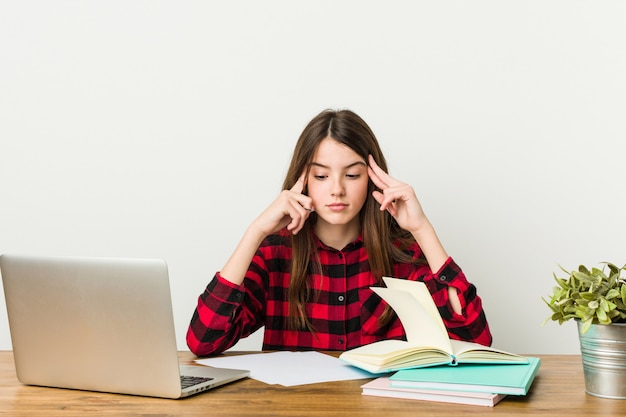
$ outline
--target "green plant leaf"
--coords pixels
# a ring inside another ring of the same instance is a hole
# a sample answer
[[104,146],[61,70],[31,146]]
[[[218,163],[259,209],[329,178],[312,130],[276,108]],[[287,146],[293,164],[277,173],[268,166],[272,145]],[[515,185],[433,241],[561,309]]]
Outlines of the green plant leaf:
[[594,278],[589,274],[581,272],[578,272],[574,271],[571,276],[582,282],[589,283],[595,282]]
[[619,268],[613,264],[608,262],[605,262],[605,264],[609,269],[611,271],[611,275],[619,275],[621,269]]
[[584,321],[581,328],[581,333],[585,334],[590,329],[592,322],[592,320],[590,319],[585,321]]
[[[582,299],[583,300],[592,301],[596,299],[597,297],[597,295],[595,293],[591,292],[582,292],[578,294]],[[579,301],[577,300],[576,300],[577,302]]]
[[606,299],[611,300],[620,296],[620,292],[616,289],[615,288],[611,288],[607,293],[605,296]]
[[555,275],[557,274],[553,274],[555,281],[558,283],[559,287],[556,287],[555,290],[558,288],[560,288],[564,290],[568,290],[569,288],[569,286],[566,280],[562,278],[559,278]]

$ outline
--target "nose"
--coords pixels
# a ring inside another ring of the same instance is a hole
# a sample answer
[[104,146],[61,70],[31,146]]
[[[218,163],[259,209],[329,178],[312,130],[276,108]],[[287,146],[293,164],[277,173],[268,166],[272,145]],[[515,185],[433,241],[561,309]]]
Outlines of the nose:
[[345,195],[345,187],[342,178],[337,178],[332,182],[331,191],[331,195],[334,196],[341,196]]

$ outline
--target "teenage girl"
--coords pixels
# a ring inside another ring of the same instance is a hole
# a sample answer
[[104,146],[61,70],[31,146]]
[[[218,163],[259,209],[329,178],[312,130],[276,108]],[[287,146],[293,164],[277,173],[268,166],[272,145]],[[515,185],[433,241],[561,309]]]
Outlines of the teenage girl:
[[424,281],[447,327],[450,338],[490,345],[492,339],[480,299],[460,268],[446,252],[420,204],[412,187],[388,175],[385,159],[371,129],[359,116],[348,110],[335,111],[325,110],[309,122],[297,142],[281,193],[249,226],[229,259],[200,296],[187,333],[187,343],[192,352],[200,356],[220,353],[264,325],[263,350],[346,350],[384,339],[404,339],[405,335],[402,325],[392,309],[371,290],[370,286],[382,286],[382,276]]

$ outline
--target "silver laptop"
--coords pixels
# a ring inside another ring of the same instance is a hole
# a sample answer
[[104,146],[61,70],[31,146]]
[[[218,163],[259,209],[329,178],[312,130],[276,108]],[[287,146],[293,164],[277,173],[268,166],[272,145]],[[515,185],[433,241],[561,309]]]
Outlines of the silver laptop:
[[[5,255],[0,256],[0,267],[4,289],[17,375],[23,384],[169,398],[180,398],[247,377],[250,371],[196,366],[179,366],[167,266],[163,260]],[[183,388],[190,380],[196,384]]]

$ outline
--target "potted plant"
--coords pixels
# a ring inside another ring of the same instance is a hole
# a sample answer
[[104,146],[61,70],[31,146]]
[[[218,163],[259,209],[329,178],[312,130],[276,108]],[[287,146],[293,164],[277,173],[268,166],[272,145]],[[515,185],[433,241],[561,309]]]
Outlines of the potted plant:
[[568,277],[562,278],[553,273],[556,284],[549,300],[542,299],[552,311],[552,315],[546,319],[563,323],[573,319],[577,322],[585,380],[586,392],[592,395],[609,398],[626,399],[626,278],[621,275],[626,269],[626,265],[621,268],[606,262],[602,268],[589,269],[582,264],[576,271],[568,271],[561,267]]

